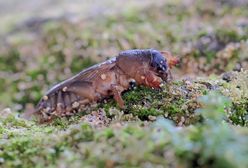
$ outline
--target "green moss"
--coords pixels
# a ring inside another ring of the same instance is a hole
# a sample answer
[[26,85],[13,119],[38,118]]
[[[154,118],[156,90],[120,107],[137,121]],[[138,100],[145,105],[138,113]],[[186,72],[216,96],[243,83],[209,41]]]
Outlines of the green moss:
[[72,59],[71,69],[72,73],[77,73],[81,71],[83,69],[90,67],[90,66],[95,64],[95,63],[90,57],[84,58],[74,57],[73,61]]
[[232,105],[231,111],[232,111],[229,117],[229,118],[232,122],[234,124],[243,126],[247,126],[248,124],[248,100],[245,100],[245,99],[240,102],[236,102],[235,104],[235,101]]
[[94,138],[94,134],[93,130],[89,125],[85,124],[82,124],[77,126],[71,127],[71,128],[70,132],[66,133],[63,137],[63,138],[65,142],[70,144],[73,145],[74,143],[83,142],[92,141]]
[[156,95],[160,93],[160,91],[158,90],[156,90],[149,88],[141,86],[142,87],[138,87],[138,88],[127,92],[123,95],[123,99],[128,103],[126,104],[134,104],[143,100],[146,100],[151,101]]
[[212,51],[208,51],[204,54],[206,54],[207,62],[207,63],[211,63],[212,60],[216,57],[216,53]]
[[131,109],[131,113],[138,116],[141,120],[146,120],[150,119],[147,117],[152,116],[158,116],[162,114],[162,112],[157,110],[158,109],[150,108],[138,107],[134,107]]
[[14,47],[12,48],[8,51],[5,53],[0,53],[1,54],[0,57],[0,71],[12,72],[16,72],[20,71],[20,70],[24,64],[20,57],[20,55],[19,51],[15,48]]
[[17,120],[16,121],[15,116],[11,115],[7,117],[3,122],[4,125],[7,125],[15,127],[26,127],[27,126],[24,120]]
[[97,134],[95,137],[96,140],[99,140],[104,138],[105,139],[109,139],[114,137],[115,135],[114,131],[112,131],[114,130],[110,128],[106,128],[105,130]]
[[169,114],[170,115],[178,114],[182,113],[182,109],[180,108],[182,104],[181,105],[179,104],[168,104],[161,107],[161,108],[164,112]]
[[126,21],[136,23],[140,23],[144,22],[145,19],[144,18],[145,16],[141,14],[143,13],[139,13],[139,10],[131,8],[130,8],[123,13],[124,18],[122,18]]
[[236,42],[247,39],[248,36],[246,35],[242,36],[244,35],[239,35],[237,31],[230,29],[217,29],[216,34],[217,39],[222,42],[226,44],[230,42]]
[[[237,132],[235,127],[222,123],[222,118],[225,114],[226,98],[217,94],[210,94],[200,99],[204,108],[200,110],[206,121],[189,127],[183,127],[179,129],[168,121],[160,118],[153,126],[142,123],[132,123],[118,126],[114,124],[110,128],[94,129],[89,125],[81,123],[70,125],[65,129],[56,126],[36,125],[32,122],[23,120],[26,124],[21,126],[23,128],[16,131],[12,130],[12,135],[0,141],[0,156],[1,166],[6,167],[57,167],[62,164],[68,166],[84,165],[93,166],[101,166],[142,167],[147,164],[155,166],[180,165],[184,167],[203,166],[228,166],[241,167],[248,164],[246,158],[247,149],[242,146],[246,145],[247,133],[246,128],[243,133]],[[9,128],[2,124],[1,129],[7,129]],[[223,155],[223,152],[231,154],[232,158],[227,155]],[[16,122],[23,121],[19,118],[15,118]],[[171,157],[165,161],[164,155]]]

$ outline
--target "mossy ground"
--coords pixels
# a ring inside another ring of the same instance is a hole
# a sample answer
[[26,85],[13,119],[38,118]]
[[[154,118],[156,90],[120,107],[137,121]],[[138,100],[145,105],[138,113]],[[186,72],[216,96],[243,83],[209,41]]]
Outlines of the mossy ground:
[[[38,125],[32,121],[28,121],[17,117],[15,113],[11,113],[1,118],[1,135],[2,135],[0,156],[1,165],[5,167],[61,167],[66,166],[79,167],[83,166],[88,167],[144,167],[148,166],[157,167],[169,165],[173,167],[181,166],[184,167],[204,166],[223,167],[246,167],[248,164],[246,157],[248,153],[247,145],[248,135],[247,129],[239,126],[233,126],[223,120],[227,118],[226,109],[232,107],[231,100],[217,92],[210,91],[207,95],[199,97],[196,102],[201,104],[202,108],[195,111],[194,115],[198,116],[202,120],[195,120],[193,125],[186,127],[178,127],[169,120],[162,116],[158,118],[156,122],[144,121],[137,119],[133,120],[134,115],[142,119],[147,115],[159,115],[152,111],[158,109],[142,109],[139,111],[142,115],[138,114],[136,110],[132,111],[133,117],[127,119],[124,114],[120,117],[111,116],[111,122],[107,125],[94,125],[95,120],[87,122],[84,118],[75,118],[73,123],[68,120],[55,121],[47,125]],[[174,114],[176,112],[169,110],[165,111]],[[183,113],[179,109],[178,113]],[[161,110],[162,113],[166,112]]]
[[[209,0],[207,6],[204,1],[161,1],[139,5],[131,5],[123,4],[122,10],[111,14],[97,15],[89,19],[59,19],[47,19],[32,18],[30,22],[38,24],[28,24],[24,22],[21,27],[16,26],[3,34],[0,47],[0,106],[1,110],[0,125],[0,167],[172,167],[248,167],[247,157],[248,153],[248,134],[247,130],[248,122],[248,49],[247,40],[248,26],[246,4],[236,1],[229,0],[217,2]],[[123,93],[123,98],[126,104],[126,108],[121,110],[111,98],[97,104],[70,118],[57,118],[51,123],[40,125],[33,120],[29,121],[20,118],[19,114],[35,105],[45,91],[53,85],[75,74],[82,69],[115,55],[121,50],[134,48],[155,48],[161,50],[167,49],[179,56],[181,60],[181,64],[173,70],[174,80],[166,84],[160,91],[139,86],[135,89]]]

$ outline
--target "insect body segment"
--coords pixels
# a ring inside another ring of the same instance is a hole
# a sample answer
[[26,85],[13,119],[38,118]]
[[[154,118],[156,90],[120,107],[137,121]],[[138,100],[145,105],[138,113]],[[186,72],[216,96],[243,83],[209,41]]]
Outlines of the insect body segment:
[[136,49],[138,50],[129,50],[120,52],[118,56],[111,59],[100,64],[95,65],[82,71],[78,74],[67,80],[56,85],[51,89],[47,93],[39,102],[36,108],[36,114],[39,114],[43,120],[49,120],[53,118],[53,116],[67,116],[72,115],[77,112],[86,105],[96,102],[108,97],[113,96],[113,97],[121,108],[124,108],[124,102],[121,96],[122,92],[137,84],[138,85],[143,85],[148,87],[159,88],[163,82],[167,80],[167,77],[170,70],[170,64],[168,64],[172,57],[171,56],[169,61],[163,53],[153,49],[146,49],[142,50]]

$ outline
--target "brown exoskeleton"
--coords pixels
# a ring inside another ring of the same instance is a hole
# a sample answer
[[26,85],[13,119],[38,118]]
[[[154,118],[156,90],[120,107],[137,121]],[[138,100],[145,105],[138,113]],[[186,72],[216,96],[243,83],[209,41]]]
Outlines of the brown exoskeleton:
[[53,116],[66,116],[73,115],[79,108],[91,103],[99,101],[109,96],[113,96],[120,108],[124,108],[124,102],[121,96],[122,92],[130,88],[130,83],[134,82],[138,85],[142,85],[154,88],[160,88],[163,81],[167,81],[170,75],[170,68],[179,61],[168,52],[162,52],[152,49],[146,49],[142,50],[138,49],[135,50],[129,50],[120,52],[118,56],[99,64],[93,66],[82,71],[73,77],[58,84],[51,88],[43,98],[41,99],[36,108],[35,113],[41,116],[43,121],[49,120],[53,118]]

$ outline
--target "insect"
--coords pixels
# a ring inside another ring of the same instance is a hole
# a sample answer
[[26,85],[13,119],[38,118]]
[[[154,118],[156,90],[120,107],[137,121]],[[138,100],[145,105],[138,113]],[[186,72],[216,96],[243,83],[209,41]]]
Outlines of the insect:
[[76,75],[52,87],[39,102],[34,113],[39,115],[44,120],[50,120],[55,116],[69,116],[78,112],[83,107],[94,102],[97,102],[107,97],[113,96],[120,108],[124,108],[124,102],[121,96],[122,92],[129,89],[134,84],[155,88],[160,88],[162,83],[169,80],[170,76],[170,69],[179,61],[169,53],[171,52],[161,52],[154,49],[136,49],[134,50],[128,50],[120,52],[116,57],[88,68],[82,71]]

